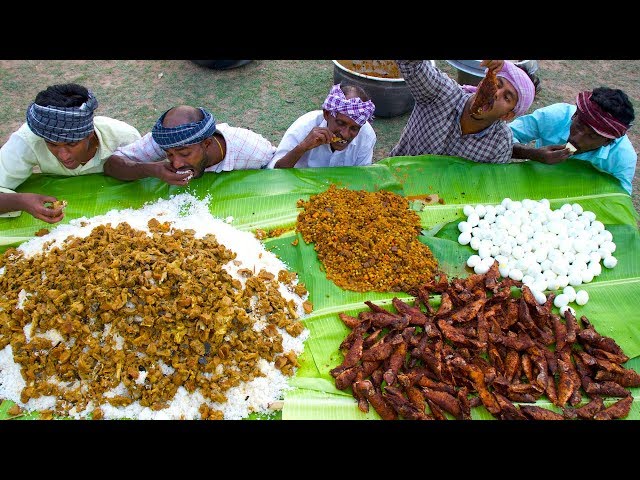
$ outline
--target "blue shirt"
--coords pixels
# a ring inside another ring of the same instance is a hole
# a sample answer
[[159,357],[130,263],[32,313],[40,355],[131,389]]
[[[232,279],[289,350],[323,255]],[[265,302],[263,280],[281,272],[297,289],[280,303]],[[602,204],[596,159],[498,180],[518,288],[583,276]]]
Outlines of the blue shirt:
[[[513,143],[527,143],[535,140],[535,147],[539,148],[545,146],[566,144],[568,140],[572,115],[576,112],[577,106],[564,103],[559,103],[540,108],[529,114],[518,117],[509,124],[513,134]],[[626,134],[611,143],[594,150],[578,154],[572,157],[589,162],[597,169],[615,176],[620,182],[623,188],[630,194],[632,190],[632,180],[636,170],[637,154]]]

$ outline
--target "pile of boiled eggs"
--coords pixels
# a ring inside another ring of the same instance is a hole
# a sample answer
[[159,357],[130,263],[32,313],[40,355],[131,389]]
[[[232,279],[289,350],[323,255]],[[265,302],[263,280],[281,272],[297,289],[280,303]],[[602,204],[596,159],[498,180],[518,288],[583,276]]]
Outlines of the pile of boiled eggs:
[[588,291],[581,289],[576,291],[575,287],[590,282],[602,272],[601,260],[605,268],[614,268],[618,260],[613,254],[617,248],[612,235],[591,211],[586,211],[577,203],[562,205],[560,209],[552,210],[548,199],[515,201],[505,197],[499,205],[466,205],[463,210],[466,219],[458,223],[459,234],[458,243],[468,245],[478,253],[468,257],[467,264],[478,274],[486,273],[494,262],[498,261],[500,276],[520,281],[529,287],[539,304],[546,303],[545,291],[563,291],[554,298],[554,304],[563,316],[567,309],[576,312],[567,304],[574,302],[581,306],[589,301]]

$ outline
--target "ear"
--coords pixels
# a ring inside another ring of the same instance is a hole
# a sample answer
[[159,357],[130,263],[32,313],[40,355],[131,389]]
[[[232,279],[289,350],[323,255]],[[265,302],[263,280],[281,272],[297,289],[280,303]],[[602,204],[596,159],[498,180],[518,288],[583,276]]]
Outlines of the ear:
[[323,110],[323,116],[326,122],[327,121],[328,123],[330,116],[331,118],[331,114],[328,110],[324,109]]
[[210,144],[211,146],[213,142],[213,138],[211,137],[207,137],[201,142],[202,146],[205,150],[209,148]]

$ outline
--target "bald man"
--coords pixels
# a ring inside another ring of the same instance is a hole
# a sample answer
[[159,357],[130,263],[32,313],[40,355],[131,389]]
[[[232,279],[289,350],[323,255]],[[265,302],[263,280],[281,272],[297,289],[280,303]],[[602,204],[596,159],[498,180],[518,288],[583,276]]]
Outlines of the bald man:
[[104,165],[104,174],[127,181],[150,177],[156,177],[171,185],[185,186],[193,179],[199,178],[206,172],[218,173],[231,170],[264,168],[271,161],[276,149],[266,138],[250,130],[231,126],[225,123],[217,124],[212,114],[204,108],[181,105],[169,109],[159,117],[152,130],[139,140],[124,147],[118,148],[107,160]]

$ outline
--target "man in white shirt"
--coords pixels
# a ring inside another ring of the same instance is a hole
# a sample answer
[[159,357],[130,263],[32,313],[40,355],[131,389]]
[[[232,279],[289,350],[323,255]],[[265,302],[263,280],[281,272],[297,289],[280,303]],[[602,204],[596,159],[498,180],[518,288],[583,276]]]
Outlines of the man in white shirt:
[[65,216],[61,207],[49,208],[57,199],[51,196],[33,193],[15,193],[15,189],[32,175],[35,166],[43,173],[69,176],[84,175],[102,172],[104,160],[119,146],[128,144],[140,138],[138,130],[124,122],[112,118],[93,115],[99,103],[92,92],[85,87],[77,84],[70,83],[50,86],[38,93],[34,102],[27,108],[26,121],[0,149],[0,217],[17,217],[24,210],[34,217],[49,223],[59,222]]
[[363,166],[371,164],[376,140],[376,135],[370,123],[375,107],[364,90],[358,86],[337,84],[333,86],[323,105],[323,109],[309,112],[298,118],[286,131],[270,163],[267,168],[293,168],[348,166]]
[[200,177],[206,172],[218,172],[242,169],[260,169],[266,167],[275,152],[275,147],[264,137],[248,129],[232,127],[227,124],[217,124],[212,114],[205,109],[183,105],[169,109],[158,119],[151,132],[132,144],[119,148],[105,161],[104,174],[123,180],[133,180],[149,177],[156,177],[171,185],[186,186],[191,179]]

